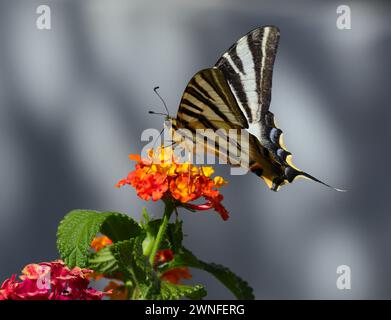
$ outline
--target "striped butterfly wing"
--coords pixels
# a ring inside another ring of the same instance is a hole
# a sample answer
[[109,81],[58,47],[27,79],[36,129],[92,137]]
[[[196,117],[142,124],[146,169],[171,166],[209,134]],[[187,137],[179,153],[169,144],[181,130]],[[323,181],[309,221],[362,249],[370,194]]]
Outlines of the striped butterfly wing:
[[286,149],[282,140],[282,131],[276,127],[274,120],[274,116],[269,110],[271,99],[272,77],[274,61],[276,56],[279,38],[279,29],[273,26],[267,26],[258,28],[250,32],[238,40],[218,61],[216,65],[223,73],[235,97],[249,124],[249,132],[253,133],[264,147],[268,149],[275,161],[283,165],[287,165],[290,160],[290,154]]
[[[233,129],[239,130],[248,127],[247,121],[237,104],[235,99],[232,94],[221,70],[214,68],[203,70],[194,75],[188,84],[182,97],[176,120],[176,129],[184,128],[190,130],[192,134],[192,142],[204,144],[207,152],[215,153],[221,159],[232,164],[226,156],[228,147],[222,145],[216,146],[212,141],[207,140],[208,136],[198,129],[206,130],[210,128],[214,134],[220,129],[224,129],[215,143],[219,144],[221,138],[228,142],[226,134],[228,130]],[[239,147],[239,143],[231,141],[235,143],[235,147]],[[179,140],[184,138],[180,136]],[[178,141],[178,138],[173,140]]]
[[218,69],[215,68],[202,70],[195,74],[188,84],[182,97],[177,115],[177,123],[181,123],[181,127],[187,127],[190,129],[212,129],[217,130],[221,128],[226,129],[235,129],[248,128],[248,124],[246,118],[238,106],[225,79],[223,72]]
[[[196,135],[196,129],[210,129],[214,130],[223,129],[245,129],[249,134],[249,145],[242,145],[239,140],[231,142],[244,156],[248,156],[249,161],[248,168],[264,180],[270,189],[277,191],[280,186],[292,181],[298,177],[304,177],[329,186],[316,178],[296,168],[291,161],[291,154],[284,145],[282,138],[282,131],[276,126],[273,113],[269,111],[271,95],[273,67],[277,51],[279,36],[278,28],[271,26],[256,28],[240,39],[219,59],[214,68],[202,70],[191,79],[183,95],[178,112],[176,123],[177,128],[186,128],[192,131],[195,138],[204,141],[204,137]],[[221,156],[221,152],[213,146],[207,146],[210,150]]]
[[273,177],[266,183],[274,190],[278,190],[279,186],[292,181],[296,178],[302,177],[310,179],[330,187],[330,186],[295,167],[292,162],[292,155],[287,149],[283,141],[283,134],[281,129],[277,128],[273,113],[269,111],[271,96],[273,67],[277,51],[280,34],[279,29],[274,26],[265,26],[253,30],[238,40],[218,61],[215,66],[222,71],[235,98],[240,108],[246,117],[249,126],[248,131],[255,136],[263,148],[267,150],[263,153],[277,166],[279,166],[283,174]]
[[227,148],[236,148],[235,154],[240,154],[248,159],[244,166],[248,165],[247,169],[250,169],[262,178],[271,189],[273,184],[274,179],[283,175],[282,168],[269,159],[268,150],[264,148],[255,136],[249,133],[249,142],[244,144],[238,139],[233,139],[224,134],[230,129],[243,130],[247,130],[248,126],[247,120],[234,97],[222,71],[216,68],[201,70],[190,81],[184,92],[177,115],[175,129],[185,128],[191,131],[193,135],[193,142],[197,142],[204,143],[207,136],[201,133],[196,129],[211,129],[215,132],[224,129],[219,135],[223,140],[228,141],[229,145],[224,146],[217,141],[217,145],[213,144],[207,144],[207,151],[214,153],[224,160],[233,165],[239,165],[235,160],[230,158]]
[[243,111],[249,123],[257,123],[263,120],[263,116],[269,109],[271,98],[272,79],[273,67],[277,51],[280,34],[278,28],[273,26],[268,26],[255,29],[238,40],[218,61],[215,66],[222,71],[240,107]]

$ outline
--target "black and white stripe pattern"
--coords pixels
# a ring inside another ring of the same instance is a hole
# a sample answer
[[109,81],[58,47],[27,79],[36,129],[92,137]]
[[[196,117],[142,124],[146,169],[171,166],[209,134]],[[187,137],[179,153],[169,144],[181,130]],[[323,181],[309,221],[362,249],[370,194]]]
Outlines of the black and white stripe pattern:
[[[228,141],[232,146],[229,148],[235,148],[245,154],[245,151],[241,150],[241,145],[236,141],[231,139],[227,139],[227,134],[230,129],[236,129],[240,136],[240,130],[248,128],[248,124],[246,118],[238,106],[221,70],[215,68],[203,70],[197,73],[190,81],[183,95],[178,112],[176,122],[174,129],[183,128],[189,129],[193,134],[193,138],[195,143],[199,142],[203,143],[204,138],[208,138],[207,135],[203,136],[196,132],[197,129],[212,129],[215,133],[220,129],[225,129],[220,132],[221,137],[224,141]],[[227,149],[220,145],[216,147],[213,142],[213,145],[208,145],[208,150],[221,157],[227,154]],[[229,158],[224,160],[232,164]]]
[[279,37],[279,31],[277,27],[270,26],[257,28],[241,38],[219,59],[215,66],[222,70],[233,93],[240,107],[246,116],[249,123],[256,123],[262,120],[262,113],[268,111],[271,99],[272,77],[273,67],[278,45]]
[[183,95],[177,117],[178,121],[193,122],[194,129],[210,128],[216,130],[220,128],[227,128],[225,129],[235,128],[240,129],[249,127],[246,118],[238,106],[225,79],[224,75],[221,70],[215,68],[211,69],[206,69],[199,72],[191,79]]

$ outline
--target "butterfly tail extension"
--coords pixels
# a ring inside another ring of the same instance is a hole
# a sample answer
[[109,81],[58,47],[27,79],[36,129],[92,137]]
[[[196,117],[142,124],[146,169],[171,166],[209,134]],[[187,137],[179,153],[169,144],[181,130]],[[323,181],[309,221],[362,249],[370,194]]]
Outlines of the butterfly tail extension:
[[341,192],[346,192],[347,190],[336,188],[326,183],[307,173],[299,170],[297,170],[289,166],[285,168],[285,174],[286,178],[289,182],[293,182],[296,178],[303,178],[311,180],[321,184],[336,191]]
[[314,181],[330,188],[339,192],[346,192],[347,190],[336,188],[322,181],[307,173],[288,165],[284,166],[276,166],[278,165],[270,166],[265,166],[265,162],[261,164],[257,162],[250,165],[250,170],[264,181],[271,190],[277,192],[284,185],[288,183],[292,183],[295,179],[302,178],[308,179]]
[[327,187],[339,192],[347,192],[347,190],[346,189],[342,189],[334,187],[318,179],[307,173],[303,172],[302,171],[301,175],[311,180],[319,183],[322,184]]
[[297,178],[305,178],[317,182],[337,191],[342,192],[347,191],[328,185],[328,184],[297,168],[292,162],[292,155],[287,149],[284,142],[282,130],[277,127],[275,120],[274,114],[268,111],[265,116],[266,124],[268,128],[267,133],[264,137],[264,144],[268,146],[271,156],[277,164],[278,163],[281,167],[282,173],[277,177],[273,179],[273,183],[271,189],[277,191],[284,184],[288,182],[291,183]]

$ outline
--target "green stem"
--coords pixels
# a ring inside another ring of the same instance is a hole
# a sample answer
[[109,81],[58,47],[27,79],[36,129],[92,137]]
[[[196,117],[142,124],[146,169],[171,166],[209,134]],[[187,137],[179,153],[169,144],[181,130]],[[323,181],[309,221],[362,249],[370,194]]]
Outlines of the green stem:
[[149,257],[149,261],[152,266],[153,266],[155,257],[160,245],[161,241],[162,241],[166,231],[170,217],[175,208],[175,206],[173,202],[169,200],[165,202],[165,209],[162,222],[160,226],[155,240],[154,241],[152,249]]

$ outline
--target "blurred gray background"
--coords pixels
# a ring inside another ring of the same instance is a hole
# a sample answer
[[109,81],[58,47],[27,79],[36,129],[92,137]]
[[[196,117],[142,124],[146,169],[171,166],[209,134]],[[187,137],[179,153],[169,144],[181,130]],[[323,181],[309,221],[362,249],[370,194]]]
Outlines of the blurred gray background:
[[[145,202],[137,198],[132,188],[115,189],[114,184],[134,167],[127,155],[141,151],[140,134],[147,127],[161,128],[163,119],[146,114],[148,109],[163,109],[152,88],[159,84],[172,114],[176,112],[181,95],[191,76],[200,69],[212,66],[223,52],[241,36],[257,26],[273,24],[281,29],[280,45],[275,65],[271,108],[285,134],[285,140],[297,166],[335,186],[349,189],[348,193],[339,193],[302,179],[274,194],[254,175],[228,177],[230,182],[223,192],[231,218],[225,223],[214,212],[194,213],[183,212],[187,246],[203,260],[225,264],[253,285],[257,299],[391,298],[391,204],[389,188],[390,128],[391,11],[386,2],[366,1],[283,1],[175,0],[153,1],[0,0],[0,281],[17,272],[27,263],[57,259],[55,240],[57,224],[68,211],[75,208],[122,211],[138,219]],[[194,282],[206,283],[210,298],[234,298],[208,274],[194,271]],[[340,30],[336,28],[337,8],[341,4],[350,5],[352,12],[352,30]],[[38,30],[36,8],[43,4],[50,5],[52,12],[52,30]],[[352,289],[340,291],[336,286],[338,265],[350,265],[352,273]],[[160,203],[147,203],[150,214],[159,216],[163,210]],[[227,176],[230,168],[222,167],[218,171]]]

